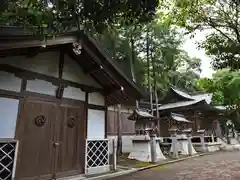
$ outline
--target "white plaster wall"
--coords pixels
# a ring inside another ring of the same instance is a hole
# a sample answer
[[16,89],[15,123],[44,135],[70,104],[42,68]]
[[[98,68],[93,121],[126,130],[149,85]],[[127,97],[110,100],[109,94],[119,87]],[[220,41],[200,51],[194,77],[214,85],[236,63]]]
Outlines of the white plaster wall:
[[83,70],[82,69],[77,62],[76,62],[69,57],[70,56],[65,55],[64,63],[63,74],[63,79],[71,81],[82,84],[85,84],[90,86],[97,87],[101,88],[101,87],[93,78],[88,75],[84,74]]
[[0,134],[0,138],[14,138],[15,133],[16,123],[18,112],[18,110],[19,100],[6,98],[0,98]]
[[81,91],[81,89],[73,87],[68,87],[66,88],[65,88],[63,93],[63,97],[66,98],[72,99],[85,101],[85,92]]
[[39,73],[51,76],[58,77],[58,68],[59,52],[48,52],[44,53],[41,53],[34,57],[28,58],[30,57],[22,56],[16,56],[12,57],[0,58],[0,64],[6,64],[11,65],[15,67],[23,69],[28,70]]
[[16,77],[14,76],[16,75],[6,72],[0,71],[0,89],[12,91],[20,92],[21,86],[21,79]]
[[98,110],[88,109],[88,113],[87,136],[88,139],[105,139],[105,111]]
[[[130,113],[132,113],[135,108],[135,107],[123,105],[121,105],[121,112]],[[109,105],[108,110],[117,112],[118,110],[117,106],[110,106]]]
[[[131,135],[123,135],[122,138],[122,152],[124,153],[128,153],[132,152],[133,148],[132,138],[135,136]],[[109,134],[108,138],[110,141],[110,150],[114,149],[113,148],[113,145],[112,140],[114,140],[116,146],[117,142],[117,136],[110,136]]]
[[40,80],[28,80],[27,82],[27,86],[26,90],[32,92],[34,92],[48,95],[55,96],[56,94],[57,87],[53,85],[52,84],[52,83],[46,81]]
[[101,93],[93,92],[94,93],[89,93],[89,104],[99,105],[104,106],[105,105],[105,101],[104,97]]

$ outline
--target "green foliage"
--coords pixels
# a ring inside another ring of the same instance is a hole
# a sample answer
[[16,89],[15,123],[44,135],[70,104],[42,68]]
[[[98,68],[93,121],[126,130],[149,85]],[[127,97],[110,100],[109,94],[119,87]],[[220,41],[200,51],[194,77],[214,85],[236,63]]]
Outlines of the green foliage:
[[157,90],[161,95],[168,90],[169,86],[175,86],[190,92],[196,92],[195,82],[199,77],[200,67],[201,63],[200,59],[194,58],[190,58],[186,52],[181,49],[181,46],[183,42],[181,34],[175,30],[168,27],[157,21],[148,24],[126,25],[121,24],[119,25],[111,26],[111,29],[106,30],[102,33],[96,35],[97,39],[113,58],[122,68],[131,79],[135,79],[138,84],[148,88],[148,77],[147,46],[147,33],[149,36],[149,42],[148,44],[150,64],[150,77],[151,85],[153,86],[156,80]]
[[137,55],[136,49],[132,49],[131,40],[132,39],[134,40],[133,45],[136,46],[136,40],[139,39],[140,28],[138,27],[134,28],[131,26],[122,25],[120,26],[113,26],[109,29],[105,30],[103,33],[99,34],[95,34],[96,38],[97,38],[99,43],[106,49],[108,53],[113,59],[115,61],[120,65],[125,73],[130,79],[134,79],[139,85],[141,85],[143,80],[144,80],[144,63],[140,61]]
[[209,33],[205,41],[202,42],[201,46],[206,50],[207,54],[212,56],[213,60],[213,65],[216,69],[221,68],[227,67],[231,69],[240,69],[240,56],[239,52],[240,38],[239,24],[240,20],[240,16],[239,12],[240,8],[240,1],[224,0],[170,0],[165,2],[165,7],[169,6],[168,9],[164,8],[161,8],[160,12],[165,15],[165,21],[185,28],[188,30],[188,33],[195,32],[195,30],[208,30]]
[[224,104],[224,100],[223,93],[222,91],[216,88],[216,86],[217,82],[215,78],[213,79],[205,78],[201,78],[196,81],[196,86],[197,90],[202,92],[209,93],[213,93],[212,102],[212,104],[217,105],[222,105]]
[[[84,30],[89,32],[94,35],[112,58],[116,62],[120,64],[127,75],[141,85],[147,87],[148,81],[148,59],[150,62],[150,79],[152,86],[156,81],[157,91],[163,93],[171,86],[175,86],[184,90],[192,92],[196,91],[195,82],[199,77],[200,67],[200,60],[196,58],[190,58],[186,52],[181,49],[183,41],[183,34],[179,33],[175,29],[168,26],[173,18],[169,18],[168,24],[161,20],[168,18],[160,11],[166,3],[162,2],[159,11],[155,12],[159,4],[159,0],[114,0],[57,0],[53,1],[49,0],[5,0],[1,2],[0,25],[17,26],[22,26],[35,32],[46,34],[63,32],[78,28],[79,30],[83,26]],[[154,18],[156,14],[158,18]]]
[[200,78],[196,83],[196,85],[197,89],[203,92],[211,92],[213,89],[212,90],[213,86],[213,80],[208,78]]
[[228,67],[232,69],[232,70],[236,69],[240,69],[240,57],[239,50],[240,46],[239,42],[234,42],[223,36],[215,33],[210,33],[212,34],[208,35],[206,39],[200,46],[206,50],[206,54],[212,56],[213,58],[213,66],[216,68],[223,68]]
[[224,105],[228,106],[231,109],[240,111],[240,90],[239,92],[240,87],[240,71],[236,71],[234,72],[229,72],[221,76],[216,78],[215,88],[219,89],[222,93],[224,98]]
[[46,27],[54,32],[65,31],[81,25],[84,25],[85,30],[102,32],[107,27],[120,21],[125,24],[140,23],[149,21],[153,19],[159,0],[147,0],[149,1],[142,0],[138,1],[134,0],[118,0],[114,1],[110,0],[55,0],[53,4],[50,0],[2,0],[1,4],[4,8],[0,14],[0,25],[14,25],[26,27],[36,31],[38,31],[40,27]]
[[199,79],[196,84],[196,87],[201,91],[213,93],[213,103],[217,105],[221,105],[225,106],[229,108],[229,113],[236,112],[240,112],[240,90],[239,92],[240,86],[240,71],[229,71],[228,69],[224,69],[224,70],[219,71],[214,74],[213,79],[206,79],[208,78]]

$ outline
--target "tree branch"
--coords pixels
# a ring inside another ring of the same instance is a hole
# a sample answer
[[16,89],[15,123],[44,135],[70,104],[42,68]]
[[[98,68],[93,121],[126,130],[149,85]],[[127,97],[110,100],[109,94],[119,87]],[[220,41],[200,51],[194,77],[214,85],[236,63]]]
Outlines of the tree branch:
[[[219,1],[220,6],[221,4],[221,9],[219,9],[226,16],[225,20],[228,25],[229,28],[233,30],[236,35],[236,40],[237,38],[238,43],[240,43],[240,34],[238,30],[238,20],[239,12],[238,8],[239,4],[238,5],[238,0],[232,1],[234,3],[229,2],[229,1],[224,4]],[[230,14],[227,12],[225,12],[226,7],[226,3],[228,3],[228,8],[232,6],[232,7],[235,11],[236,12],[232,14],[235,14],[235,19],[229,16]],[[232,19],[233,21],[230,20]]]
[[217,31],[225,37],[232,42],[234,42],[234,40],[228,36],[228,35],[221,30],[216,27],[219,25],[217,25],[213,22],[211,18],[208,19],[210,20],[206,22],[208,25]]
[[240,35],[238,29],[238,22],[239,12],[239,8],[238,10],[239,6],[238,1],[235,1],[235,10],[236,12],[235,19],[236,17],[235,22],[235,26],[234,30],[237,36],[237,39],[240,44]]

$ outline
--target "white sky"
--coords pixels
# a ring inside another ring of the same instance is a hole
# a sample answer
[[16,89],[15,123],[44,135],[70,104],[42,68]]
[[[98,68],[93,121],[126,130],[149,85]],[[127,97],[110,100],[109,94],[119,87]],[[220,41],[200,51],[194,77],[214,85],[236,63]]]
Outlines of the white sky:
[[211,61],[210,57],[208,57],[205,53],[203,49],[198,50],[196,42],[198,42],[202,40],[204,40],[206,33],[202,32],[196,32],[196,36],[195,34],[194,38],[190,39],[190,37],[185,37],[186,41],[183,45],[183,49],[188,53],[190,57],[196,57],[201,59],[202,61],[201,67],[202,71],[201,73],[201,77],[206,77],[211,78],[214,71],[211,66]]

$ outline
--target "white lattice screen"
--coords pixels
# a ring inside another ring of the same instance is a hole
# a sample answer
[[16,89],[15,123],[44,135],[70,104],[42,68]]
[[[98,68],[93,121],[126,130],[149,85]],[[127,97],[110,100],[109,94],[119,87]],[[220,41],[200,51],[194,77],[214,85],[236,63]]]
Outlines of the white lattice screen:
[[[89,174],[89,170],[92,169],[97,169],[97,168],[101,169],[102,166],[103,168],[108,167],[109,169],[109,143],[108,139],[103,139],[105,140],[87,140],[86,143],[86,173]],[[104,171],[107,169],[103,170]]]
[[17,142],[15,141],[0,141],[0,180],[11,180],[14,176],[15,162],[16,156]]

